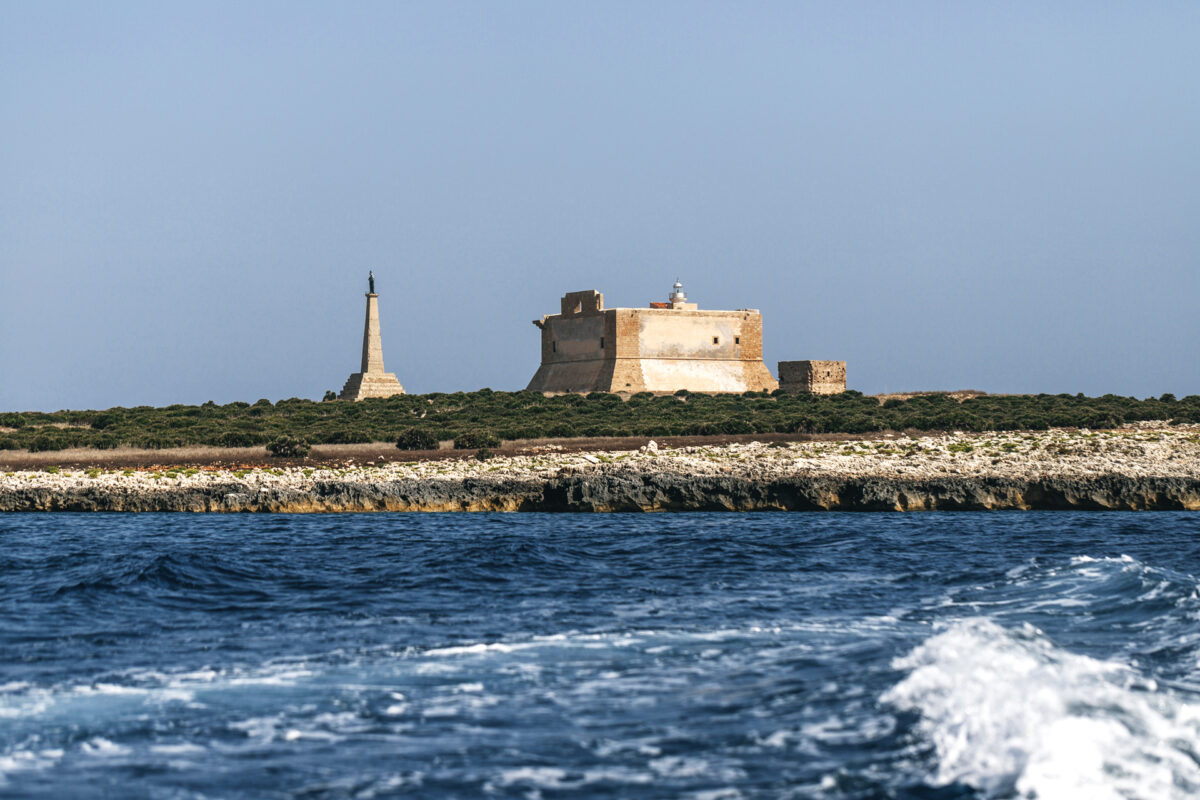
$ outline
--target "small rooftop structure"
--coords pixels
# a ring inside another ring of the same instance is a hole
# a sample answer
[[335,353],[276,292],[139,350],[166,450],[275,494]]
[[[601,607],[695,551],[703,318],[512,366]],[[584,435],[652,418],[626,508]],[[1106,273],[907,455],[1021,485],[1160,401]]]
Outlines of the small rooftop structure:
[[657,309],[698,310],[698,304],[687,302],[687,297],[682,284],[678,278],[672,287],[672,291],[666,302],[650,302],[649,307]]

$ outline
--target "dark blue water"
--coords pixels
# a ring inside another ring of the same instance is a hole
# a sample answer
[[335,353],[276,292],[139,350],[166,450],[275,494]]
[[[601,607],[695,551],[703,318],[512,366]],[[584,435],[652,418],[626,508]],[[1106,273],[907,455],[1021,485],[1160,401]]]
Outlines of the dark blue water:
[[174,798],[585,797],[678,798],[1184,798],[1200,793],[1200,514],[1028,513],[955,514],[372,515],[0,515],[0,796]]

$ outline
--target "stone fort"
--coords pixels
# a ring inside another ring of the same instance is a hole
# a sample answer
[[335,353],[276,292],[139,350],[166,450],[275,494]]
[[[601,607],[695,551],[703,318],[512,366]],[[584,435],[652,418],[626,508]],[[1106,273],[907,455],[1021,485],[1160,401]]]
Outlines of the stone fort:
[[787,393],[837,394],[846,391],[846,361],[807,360],[805,361],[784,361],[778,363],[779,388]]
[[541,365],[526,388],[543,392],[672,392],[682,389],[699,392],[736,392],[774,390],[779,386],[762,361],[762,316],[758,310],[702,310],[688,301],[678,280],[666,302],[651,302],[647,308],[604,308],[603,295],[593,290],[568,293],[561,298],[560,314],[545,316],[533,322],[541,331]]
[[[777,382],[762,361],[762,315],[757,309],[703,310],[689,300],[677,280],[666,302],[652,302],[645,308],[604,308],[603,295],[594,290],[571,292],[561,297],[560,314],[544,316],[533,322],[541,331],[541,364],[526,389],[545,393],[636,392],[672,393],[682,389],[704,393],[732,393],[779,390],[792,393],[832,394],[846,391],[846,366],[844,361],[780,361]],[[353,401],[405,393],[395,375],[384,368],[375,280],[372,272],[368,279],[360,371],[350,375],[337,399]]]

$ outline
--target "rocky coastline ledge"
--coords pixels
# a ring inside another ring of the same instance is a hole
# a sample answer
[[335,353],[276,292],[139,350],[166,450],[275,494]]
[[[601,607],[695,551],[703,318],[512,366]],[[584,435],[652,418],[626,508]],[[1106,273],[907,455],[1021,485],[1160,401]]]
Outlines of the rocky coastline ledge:
[[549,446],[519,456],[306,468],[107,470],[65,470],[13,471],[0,475],[0,511],[358,512],[363,511],[543,511],[551,512],[836,510],[859,511],[1022,509],[1200,510],[1200,426],[1141,425],[1105,431],[1062,430],[881,438],[846,441],[735,444],[672,449],[649,443],[638,451],[566,453]]

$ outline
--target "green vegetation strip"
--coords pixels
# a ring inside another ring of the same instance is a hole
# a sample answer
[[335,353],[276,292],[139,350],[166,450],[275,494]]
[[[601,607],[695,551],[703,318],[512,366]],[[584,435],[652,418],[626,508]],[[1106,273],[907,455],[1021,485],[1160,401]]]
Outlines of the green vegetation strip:
[[460,447],[494,447],[501,440],[578,437],[671,436],[772,433],[867,433],[886,430],[1042,430],[1052,427],[1107,428],[1134,421],[1200,422],[1200,395],[1140,399],[1120,396],[1048,395],[978,396],[961,401],[940,393],[883,402],[856,392],[827,396],[748,393],[740,395],[706,395],[681,392],[669,397],[641,393],[624,400],[616,395],[600,393],[547,397],[535,392],[495,392],[485,389],[469,393],[410,395],[358,402],[318,402],[302,399],[221,405],[115,408],[102,411],[0,413],[0,450],[50,451],[76,447],[111,449],[123,446],[152,449],[192,446],[245,447],[281,442],[277,447],[393,441],[412,449],[429,449],[439,441],[456,440]]

